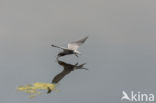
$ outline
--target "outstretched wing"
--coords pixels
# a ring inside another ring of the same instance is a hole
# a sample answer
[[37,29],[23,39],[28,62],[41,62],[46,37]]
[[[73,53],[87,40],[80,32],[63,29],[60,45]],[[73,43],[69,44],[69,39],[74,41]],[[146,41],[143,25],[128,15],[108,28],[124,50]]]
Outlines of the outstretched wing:
[[66,48],[58,46],[52,44],[51,46],[54,47],[59,48],[64,50],[68,48]]
[[57,83],[61,80],[68,74],[73,70],[66,70],[64,69],[61,73],[57,74],[52,81],[52,83]]
[[68,44],[68,49],[75,50],[77,50],[81,44],[82,45],[88,38],[88,36],[80,40],[72,42]]

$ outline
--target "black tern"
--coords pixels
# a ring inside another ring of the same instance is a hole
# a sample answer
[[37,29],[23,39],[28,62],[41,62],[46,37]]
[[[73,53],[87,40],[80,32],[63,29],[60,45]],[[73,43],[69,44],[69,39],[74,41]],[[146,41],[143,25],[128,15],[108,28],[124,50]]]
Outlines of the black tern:
[[59,48],[63,50],[62,52],[58,53],[57,58],[62,56],[74,54],[77,58],[79,53],[80,54],[81,53],[77,50],[81,44],[82,45],[88,38],[88,36],[80,40],[69,43],[68,44],[68,48],[66,48],[54,45],[50,45],[53,47]]

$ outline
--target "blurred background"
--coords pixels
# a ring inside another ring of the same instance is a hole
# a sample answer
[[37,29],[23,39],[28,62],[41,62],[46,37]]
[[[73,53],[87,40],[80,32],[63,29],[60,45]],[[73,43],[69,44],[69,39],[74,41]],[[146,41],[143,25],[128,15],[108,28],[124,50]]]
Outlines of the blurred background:
[[[17,103],[42,103],[44,102],[49,103],[53,102],[58,103],[64,102],[67,103],[102,103],[107,102],[114,103],[112,102],[121,103],[120,99],[122,95],[123,90],[128,92],[132,91],[140,91],[143,93],[152,93],[156,94],[156,84],[154,79],[156,78],[156,34],[156,1],[152,0],[0,0],[0,79],[1,83],[0,88],[0,102],[4,103],[8,103],[12,102]],[[60,59],[70,64],[81,63],[88,63],[84,66],[89,69],[88,71],[84,70],[80,70],[74,71],[61,80],[57,88],[60,92],[53,92],[50,94],[43,94],[30,100],[25,93],[15,91],[17,86],[37,82],[45,82],[50,83],[55,75],[62,71],[63,69],[56,61],[56,56],[59,50],[50,46],[52,44],[63,46],[67,46],[67,43],[73,41],[81,39],[86,36],[90,37],[80,49],[81,54],[78,58],[74,56],[67,56]]]

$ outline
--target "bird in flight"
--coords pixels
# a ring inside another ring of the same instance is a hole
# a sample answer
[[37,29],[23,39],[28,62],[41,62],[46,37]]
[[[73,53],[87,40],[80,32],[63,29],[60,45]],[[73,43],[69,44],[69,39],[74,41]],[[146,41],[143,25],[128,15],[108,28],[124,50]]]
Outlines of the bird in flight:
[[63,50],[62,52],[58,53],[57,58],[62,56],[74,54],[77,58],[79,56],[77,55],[81,53],[77,50],[81,44],[82,45],[88,38],[88,36],[80,40],[76,41],[75,41],[68,43],[68,48],[57,46],[52,44],[51,46],[54,47],[59,48]]

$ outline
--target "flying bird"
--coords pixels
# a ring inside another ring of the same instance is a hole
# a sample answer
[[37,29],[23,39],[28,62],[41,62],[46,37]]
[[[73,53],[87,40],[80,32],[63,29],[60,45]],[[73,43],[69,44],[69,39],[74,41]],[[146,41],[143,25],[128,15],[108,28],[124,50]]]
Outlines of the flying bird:
[[88,36],[80,40],[76,41],[75,41],[68,43],[68,48],[58,46],[54,45],[50,45],[53,47],[59,48],[63,50],[62,52],[58,53],[57,58],[62,56],[74,54],[77,58],[79,56],[77,55],[81,53],[78,51],[79,46],[83,44],[88,38]]

